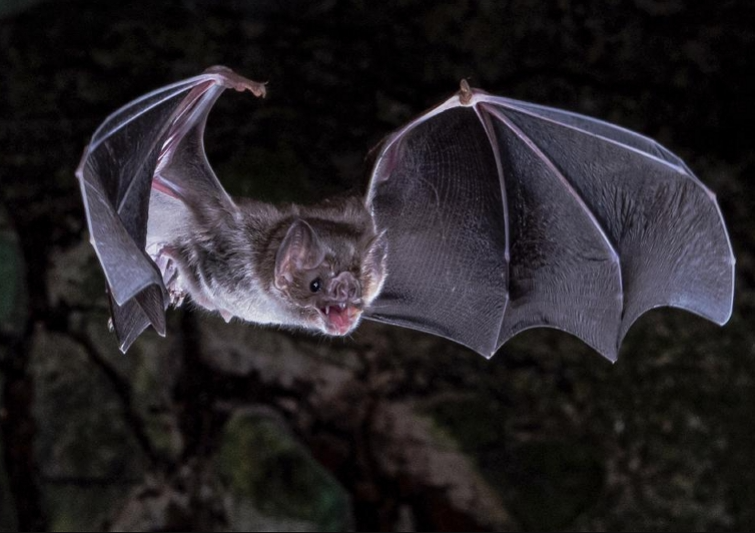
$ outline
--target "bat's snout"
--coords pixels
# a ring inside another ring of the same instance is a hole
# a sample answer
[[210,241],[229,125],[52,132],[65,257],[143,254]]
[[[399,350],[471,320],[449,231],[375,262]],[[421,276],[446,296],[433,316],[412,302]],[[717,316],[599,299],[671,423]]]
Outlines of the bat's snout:
[[360,288],[359,283],[355,276],[349,272],[343,272],[331,280],[327,291],[330,298],[339,303],[356,302],[360,296]]

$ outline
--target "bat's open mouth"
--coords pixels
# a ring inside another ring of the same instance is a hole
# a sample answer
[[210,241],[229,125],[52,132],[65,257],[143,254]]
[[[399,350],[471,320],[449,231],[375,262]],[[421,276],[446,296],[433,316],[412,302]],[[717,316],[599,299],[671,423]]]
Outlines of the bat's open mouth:
[[324,319],[326,327],[329,333],[333,335],[345,335],[351,331],[357,322],[361,311],[356,307],[352,305],[342,303],[340,304],[330,304],[320,308],[319,310]]

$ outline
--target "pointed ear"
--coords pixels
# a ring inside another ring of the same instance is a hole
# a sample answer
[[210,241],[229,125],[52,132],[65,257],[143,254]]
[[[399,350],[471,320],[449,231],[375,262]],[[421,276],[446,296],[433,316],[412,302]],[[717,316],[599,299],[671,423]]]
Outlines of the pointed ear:
[[379,294],[381,290],[387,275],[387,268],[388,244],[384,231],[371,240],[367,248],[362,264],[361,274],[363,291],[362,295],[365,305],[369,305]]
[[326,251],[325,247],[312,227],[305,220],[298,219],[291,224],[276,254],[275,271],[275,286],[281,289],[288,287],[293,281],[295,275],[298,271],[315,268],[324,260]]

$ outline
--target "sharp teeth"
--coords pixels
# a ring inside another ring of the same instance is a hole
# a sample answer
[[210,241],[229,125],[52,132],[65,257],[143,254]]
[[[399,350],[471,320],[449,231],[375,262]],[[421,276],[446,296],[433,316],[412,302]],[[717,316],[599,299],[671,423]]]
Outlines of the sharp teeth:
[[344,308],[345,310],[346,304],[342,303],[341,302],[340,307],[343,311]]
[[328,315],[329,315],[330,307],[329,305],[325,307],[325,314]]

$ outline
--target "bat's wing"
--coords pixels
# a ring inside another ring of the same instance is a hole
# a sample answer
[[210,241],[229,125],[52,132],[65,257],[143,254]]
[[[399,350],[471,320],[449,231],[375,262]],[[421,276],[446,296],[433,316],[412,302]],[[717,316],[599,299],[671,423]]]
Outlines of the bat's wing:
[[206,160],[202,138],[207,116],[216,99],[224,89],[249,90],[259,96],[264,95],[264,86],[241,77],[223,67],[213,67],[201,75],[158,89],[128,104],[108,117],[95,133],[85,151],[76,173],[79,180],[92,242],[105,274],[110,294],[113,323],[121,348],[124,352],[150,323],[161,335],[165,334],[165,312],[168,300],[160,272],[145,251],[150,194],[152,188],[189,203],[210,195],[228,197]]
[[510,337],[532,327],[553,327],[577,336],[613,362],[626,331],[642,313],[659,306],[680,307],[723,325],[732,311],[734,256],[716,199],[679,158],[650,139],[618,127],[573,113],[489,95],[462,84],[462,91],[386,138],[377,158],[367,197],[379,228],[387,230],[388,248],[387,277],[382,294],[368,311],[367,318],[437,334],[461,343],[490,358]]

